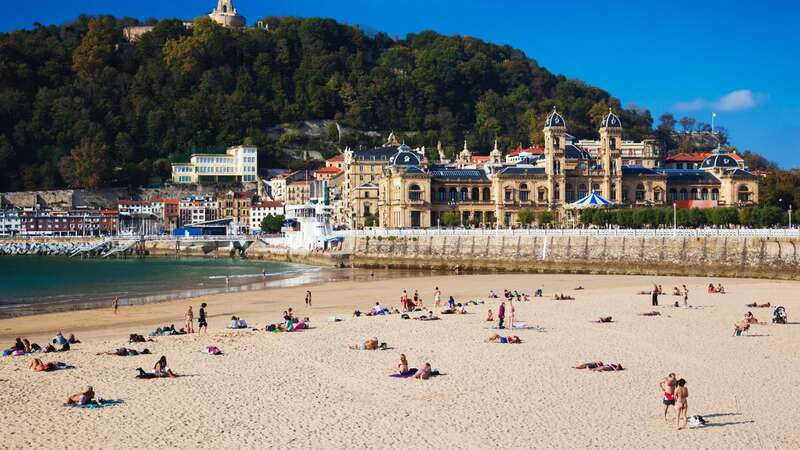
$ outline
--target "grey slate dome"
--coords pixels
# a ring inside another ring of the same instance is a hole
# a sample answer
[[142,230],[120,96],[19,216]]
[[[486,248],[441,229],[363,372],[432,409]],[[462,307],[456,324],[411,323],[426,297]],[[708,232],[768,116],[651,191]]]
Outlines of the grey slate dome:
[[602,119],[601,127],[606,128],[621,128],[621,122],[618,116],[616,115],[609,108],[609,113]]
[[390,158],[389,163],[392,165],[415,166],[420,165],[420,160],[418,155],[413,151],[406,145],[404,144],[399,147],[397,152]]
[[547,116],[545,123],[545,127],[566,127],[565,122],[563,118],[557,111],[555,107],[554,107],[552,112]]
[[701,169],[721,168],[730,169],[734,169],[739,168],[739,163],[724,151],[715,151],[712,155],[708,157],[703,161],[701,165]]

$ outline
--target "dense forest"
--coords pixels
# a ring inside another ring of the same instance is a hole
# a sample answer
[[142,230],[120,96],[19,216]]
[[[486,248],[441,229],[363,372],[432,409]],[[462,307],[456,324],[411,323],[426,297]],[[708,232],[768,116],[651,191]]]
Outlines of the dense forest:
[[[169,176],[169,160],[179,159],[194,149],[220,148],[244,142],[260,145],[263,164],[274,164],[281,158],[280,143],[265,132],[273,125],[312,119],[333,119],[347,127],[362,130],[413,130],[406,138],[411,144],[433,146],[440,140],[454,149],[466,137],[474,148],[488,148],[496,136],[504,147],[539,140],[543,117],[555,104],[568,120],[570,132],[579,137],[594,136],[602,114],[611,106],[619,110],[619,101],[600,89],[552,74],[518,50],[465,37],[425,32],[397,40],[382,33],[368,34],[359,28],[323,19],[268,18],[269,31],[258,29],[233,30],[220,27],[205,18],[198,19],[190,31],[175,19],[158,22],[153,30],[131,45],[121,37],[124,26],[138,23],[130,19],[81,17],[72,23],[0,34],[0,190],[70,186],[89,187],[141,185],[152,176]],[[652,119],[648,111],[626,110],[621,112],[629,138],[640,139],[652,133]],[[335,144],[364,145],[357,135]]]
[[[124,26],[140,24],[136,19],[84,16],[61,26],[35,24],[33,29],[0,34],[0,191],[66,187],[138,186],[170,176],[170,162],[184,159],[193,150],[219,149],[242,143],[259,145],[261,167],[290,164],[281,149],[308,146],[331,153],[338,148],[377,144],[376,137],[357,132],[339,135],[336,125],[315,142],[290,127],[305,120],[330,119],[350,129],[400,133],[407,144],[434,147],[439,140],[452,152],[467,138],[472,148],[487,151],[496,137],[503,148],[540,142],[544,117],[556,105],[565,117],[571,134],[579,138],[595,137],[602,115],[611,107],[620,113],[628,139],[659,138],[672,149],[692,150],[691,133],[707,131],[708,126],[686,117],[677,120],[665,113],[655,128],[649,110],[621,109],[620,102],[604,90],[549,72],[519,50],[463,36],[445,36],[429,31],[396,39],[325,19],[265,18],[270,29],[225,29],[203,17],[189,30],[178,20],[153,21],[154,30],[132,44],[122,39]],[[746,155],[755,165],[770,169],[772,164],[754,154]],[[276,136],[268,131],[278,124],[289,124],[289,131]],[[776,180],[771,189],[779,195],[786,180]]]

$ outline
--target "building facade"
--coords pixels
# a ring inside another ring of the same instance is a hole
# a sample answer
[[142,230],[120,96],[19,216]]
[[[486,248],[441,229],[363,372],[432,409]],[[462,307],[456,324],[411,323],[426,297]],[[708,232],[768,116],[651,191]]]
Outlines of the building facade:
[[217,218],[222,219],[232,219],[233,223],[237,225],[243,233],[248,233],[251,225],[250,214],[254,199],[254,192],[242,192],[228,191],[223,193],[218,194],[216,199],[219,207]]
[[191,197],[179,200],[180,226],[202,223],[219,219],[219,202],[211,196],[191,196]]
[[[563,219],[569,204],[595,192],[621,207],[665,206],[674,203],[683,206],[734,206],[752,204],[758,202],[758,179],[722,149],[709,154],[697,169],[666,169],[658,146],[623,141],[623,128],[619,119],[611,110],[601,121],[598,141],[575,141],[568,133],[564,118],[554,110],[546,119],[544,130],[545,146],[538,152],[529,152],[509,162],[496,145],[485,162],[476,165],[466,144],[452,165],[428,165],[421,153],[401,145],[381,164],[376,189],[379,225],[385,227],[434,227],[444,224],[443,217],[446,213],[457,214],[459,225],[481,227],[519,225],[518,212],[522,209],[553,212],[557,220]],[[350,194],[350,210],[355,220],[358,212],[372,213],[356,195]],[[346,172],[359,166],[353,154],[345,152]],[[353,220],[352,227],[363,227],[363,222]],[[591,150],[581,147],[588,142]]]
[[261,222],[268,216],[281,216],[285,215],[285,204],[281,201],[261,201],[253,204],[251,208],[250,219],[251,219],[250,230],[252,232],[260,232],[261,228]]
[[207,154],[199,153],[191,155],[189,163],[178,163],[172,164],[172,182],[178,184],[196,184],[226,182],[240,182],[245,183],[257,181],[258,157],[257,147],[242,145],[228,148],[224,154]]

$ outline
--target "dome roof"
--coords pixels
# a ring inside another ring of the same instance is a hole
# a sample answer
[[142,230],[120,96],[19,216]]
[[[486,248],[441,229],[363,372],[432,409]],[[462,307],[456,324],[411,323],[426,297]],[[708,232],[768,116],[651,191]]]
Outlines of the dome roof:
[[565,122],[562,116],[557,112],[555,106],[552,112],[547,116],[545,123],[545,127],[566,127]]
[[603,118],[601,123],[601,127],[606,128],[621,128],[621,122],[618,116],[614,114],[612,110],[609,107],[609,113]]
[[399,147],[397,152],[389,160],[390,165],[416,166],[420,164],[420,159],[418,155],[409,147],[404,144]]
[[712,155],[708,157],[703,161],[701,165],[701,169],[720,168],[730,168],[732,169],[739,168],[738,162],[724,151],[715,151]]

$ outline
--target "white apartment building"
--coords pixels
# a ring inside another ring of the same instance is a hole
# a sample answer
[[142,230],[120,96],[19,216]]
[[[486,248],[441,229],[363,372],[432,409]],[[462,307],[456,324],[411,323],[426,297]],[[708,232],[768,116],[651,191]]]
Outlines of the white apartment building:
[[260,231],[261,223],[265,217],[270,216],[285,215],[285,205],[283,201],[261,201],[263,202],[258,202],[252,205],[250,215],[251,224],[249,229],[254,232]]
[[241,145],[228,148],[224,154],[208,154],[202,153],[192,154],[189,163],[176,163],[172,165],[172,182],[179,184],[194,184],[206,182],[222,182],[226,181],[255,182],[257,178],[258,159],[257,152],[257,147]]
[[180,220],[181,225],[195,224],[218,219],[219,207],[219,202],[211,196],[194,196],[180,200],[179,204]]
[[9,209],[7,210],[0,210],[0,236],[12,236],[21,233],[21,221],[19,211],[15,209]]

